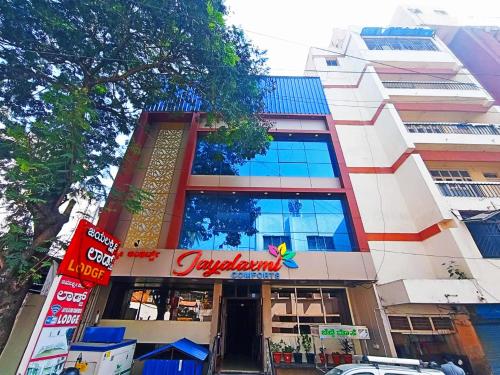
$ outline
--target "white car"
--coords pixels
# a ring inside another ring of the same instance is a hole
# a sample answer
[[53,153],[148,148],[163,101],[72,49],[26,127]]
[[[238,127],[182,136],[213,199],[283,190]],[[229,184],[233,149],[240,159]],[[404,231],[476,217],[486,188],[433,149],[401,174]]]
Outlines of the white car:
[[436,369],[424,368],[419,360],[411,359],[402,359],[385,357],[363,356],[361,363],[346,364],[338,366],[326,373],[326,375],[420,375],[424,374],[431,375],[445,375],[442,371]]

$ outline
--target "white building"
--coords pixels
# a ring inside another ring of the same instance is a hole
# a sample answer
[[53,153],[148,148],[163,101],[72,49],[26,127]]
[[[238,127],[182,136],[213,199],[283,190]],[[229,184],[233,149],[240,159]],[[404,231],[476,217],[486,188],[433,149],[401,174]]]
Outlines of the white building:
[[306,65],[306,74],[321,78],[334,120],[377,273],[377,290],[385,315],[386,329],[391,331],[396,355],[428,358],[447,353],[467,357],[475,374],[490,374],[486,357],[492,366],[500,366],[494,358],[500,351],[500,344],[489,343],[488,333],[500,330],[499,324],[489,324],[485,330],[478,324],[483,316],[498,318],[494,313],[500,301],[500,178],[500,106],[494,106],[494,100],[430,28],[413,26],[408,19],[398,23],[402,11],[397,13],[393,24],[403,24],[408,27],[335,29],[329,46],[325,49],[311,48]]

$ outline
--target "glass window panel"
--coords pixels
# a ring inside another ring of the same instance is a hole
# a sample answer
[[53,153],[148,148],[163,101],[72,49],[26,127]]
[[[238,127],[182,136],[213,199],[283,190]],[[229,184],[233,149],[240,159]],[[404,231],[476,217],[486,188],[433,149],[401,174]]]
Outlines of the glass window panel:
[[250,204],[249,202],[250,198],[249,194],[243,193],[236,194],[220,194],[218,197],[218,201],[217,212],[250,212]]
[[350,237],[348,234],[336,233],[333,235],[334,249],[338,251],[352,251],[353,248],[352,245]]
[[310,178],[311,177],[328,177],[333,178],[331,177],[336,177],[332,164],[331,163],[329,164],[310,164],[308,165]]
[[347,233],[347,229],[345,221],[344,215],[340,214],[316,214],[317,221],[318,225],[318,229],[320,232],[337,233]]
[[260,232],[264,232],[283,233],[283,214],[269,214],[265,213],[257,217],[256,222],[256,229]]
[[307,158],[307,162],[310,163],[327,163],[331,164],[332,161],[328,150],[313,150],[307,149],[309,150],[305,150],[305,153]]
[[279,150],[279,155],[278,153],[279,161],[280,163],[284,163],[297,162],[306,163],[306,154],[304,150],[295,149],[293,150]]
[[316,199],[314,200],[315,212],[318,213],[324,213],[341,214],[345,213],[344,212],[341,199]]
[[315,211],[313,202],[311,199],[307,199],[285,198],[283,201],[283,212],[288,213],[292,216],[294,216],[306,213],[314,213]]
[[279,141],[277,142],[278,146],[278,149],[281,150],[303,150],[304,148],[304,142],[300,141]]
[[250,237],[243,232],[222,232],[214,236],[214,250],[249,250],[250,246]]
[[280,198],[254,198],[256,207],[260,208],[260,212],[263,213],[281,213],[283,212],[282,205],[282,199]]
[[277,163],[252,162],[251,162],[250,171],[250,175],[253,176],[278,176],[280,175],[280,171],[279,164]]
[[204,238],[203,234],[195,231],[183,231],[183,235],[182,235],[179,247],[184,249],[207,250],[212,250],[214,247],[214,238],[211,236],[207,238]]
[[216,230],[228,230],[247,231],[254,227],[252,216],[249,212],[244,212],[240,213],[236,212],[217,212],[217,219],[214,226]]
[[279,165],[280,171],[280,176],[285,177],[308,177],[309,175],[308,169],[306,163],[285,163]]
[[288,216],[290,223],[290,232],[294,233],[299,232],[318,232],[318,226],[316,220],[316,215],[312,214],[302,214],[299,216]]
[[252,161],[261,162],[278,162],[278,151],[275,149],[269,149],[266,154],[262,155],[259,154],[255,156],[252,160]]
[[240,165],[239,165],[235,168],[236,172],[235,175],[244,176],[250,176],[250,162],[245,162],[244,164]]
[[307,251],[309,250],[308,243],[308,237],[309,233],[303,233],[293,232],[291,235],[291,239],[294,251]]
[[304,144],[304,148],[307,150],[318,150],[327,151],[329,150],[328,143],[329,142],[321,141],[305,141]]

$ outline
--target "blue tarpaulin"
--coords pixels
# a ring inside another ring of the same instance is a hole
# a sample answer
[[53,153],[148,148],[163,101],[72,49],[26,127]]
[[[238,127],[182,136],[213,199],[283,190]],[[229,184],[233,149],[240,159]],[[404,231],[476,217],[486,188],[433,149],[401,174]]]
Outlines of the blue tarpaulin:
[[417,27],[418,28],[400,27],[390,27],[386,28],[378,27],[364,27],[361,32],[361,36],[398,36],[426,37],[434,37],[434,30],[429,28]]
[[143,370],[142,374],[145,375],[201,375],[202,373],[202,363],[198,361],[190,360],[156,360],[153,359],[145,361]]
[[143,360],[155,357],[154,356],[169,350],[174,349],[179,351],[191,357],[196,360],[203,361],[207,358],[209,351],[203,346],[195,343],[188,339],[184,338],[172,343],[166,345],[144,355],[136,359],[139,360]]

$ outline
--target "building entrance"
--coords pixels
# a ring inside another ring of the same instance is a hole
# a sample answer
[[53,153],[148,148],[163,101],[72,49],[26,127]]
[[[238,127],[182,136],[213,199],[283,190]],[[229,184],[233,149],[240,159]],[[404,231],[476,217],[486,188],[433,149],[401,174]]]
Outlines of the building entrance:
[[249,285],[244,287],[240,286],[236,287],[234,291],[226,287],[222,302],[221,317],[221,333],[222,345],[221,349],[222,359],[222,370],[227,371],[243,372],[260,371],[262,366],[262,311],[259,286]]

